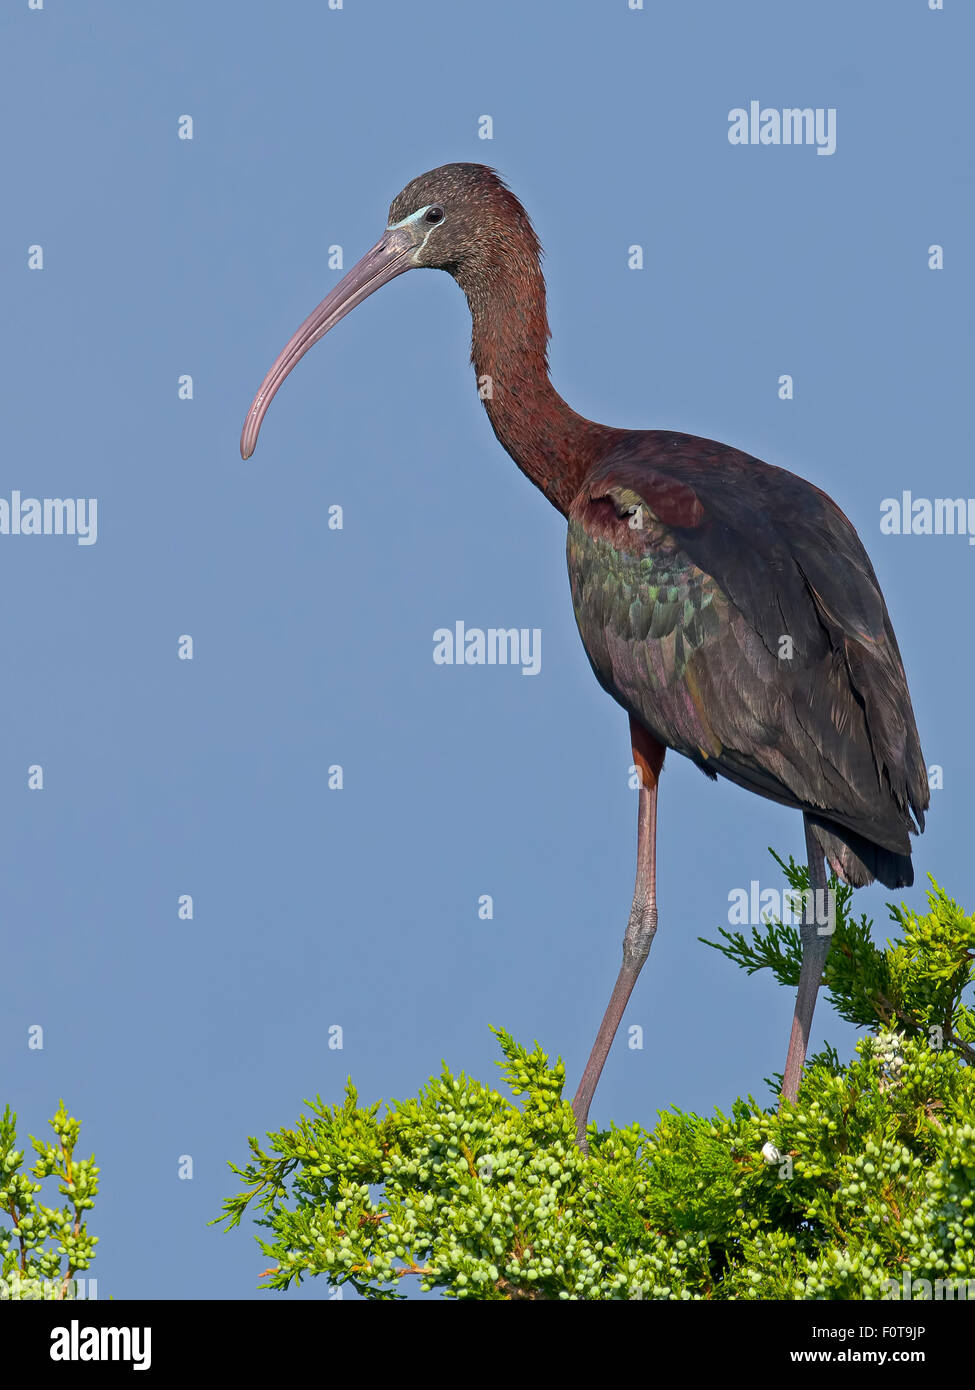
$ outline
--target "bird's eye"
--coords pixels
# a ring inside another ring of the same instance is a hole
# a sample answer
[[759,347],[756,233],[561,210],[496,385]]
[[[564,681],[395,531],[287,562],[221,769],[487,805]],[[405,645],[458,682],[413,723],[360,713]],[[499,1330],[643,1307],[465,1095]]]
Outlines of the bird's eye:
[[429,208],[425,216],[425,222],[435,224],[440,222],[444,219],[445,215],[444,209],[439,205],[434,205]]

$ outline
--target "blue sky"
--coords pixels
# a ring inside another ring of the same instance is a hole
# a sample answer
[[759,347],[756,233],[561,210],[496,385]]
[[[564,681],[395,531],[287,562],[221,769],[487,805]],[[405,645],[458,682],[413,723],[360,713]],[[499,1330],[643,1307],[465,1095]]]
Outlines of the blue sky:
[[[625,716],[594,683],[574,625],[564,562],[564,522],[499,449],[475,394],[464,297],[446,275],[405,275],[359,308],[302,362],[271,407],[255,457],[243,465],[236,448],[246,406],[285,339],[337,280],[327,249],[340,244],[347,267],[379,237],[391,199],[413,175],[453,159],[495,165],[528,207],[546,249],[554,384],[579,412],[610,424],[676,429],[723,440],[810,479],[833,496],[858,528],[881,580],[904,657],[927,763],[944,768],[905,902],[922,906],[927,873],[972,907],[971,605],[975,552],[964,536],[881,535],[883,499],[971,495],[971,164],[968,102],[973,11],[955,0],[859,0],[784,7],[777,0],[556,3],[360,0],[222,4],[10,1],[0,18],[8,133],[1,253],[5,449],[0,496],[98,498],[98,537],[0,535],[6,669],[0,787],[4,957],[0,1095],[38,1135],[62,1096],[103,1168],[94,1218],[100,1297],[253,1298],[264,1260],[245,1227],[229,1236],[210,1228],[250,1134],[294,1122],[305,1095],[338,1099],[350,1073],[365,1100],[413,1093],[442,1061],[488,1079],[497,1055],[491,1022],[564,1057],[573,1090],[614,978],[633,884],[636,810]],[[768,979],[747,977],[696,940],[726,922],[731,891],[780,884],[766,850],[801,853],[801,818],[670,758],[660,788],[658,938],[625,1020],[644,1028],[643,1050],[614,1049],[592,1112],[599,1122],[652,1121],[657,1109],[722,1107],[783,1065],[793,1001]],[[542,671],[434,664],[433,631],[457,623],[542,630]],[[728,113],[750,103],[836,110],[836,148],[731,145]],[[821,1002],[813,1041],[849,1051],[857,1035]],[[887,890],[871,888],[855,900],[885,934]],[[944,269],[928,269],[930,245],[944,246]],[[177,659],[181,635],[193,636],[193,661]],[[340,764],[344,789],[328,790],[328,767]]]

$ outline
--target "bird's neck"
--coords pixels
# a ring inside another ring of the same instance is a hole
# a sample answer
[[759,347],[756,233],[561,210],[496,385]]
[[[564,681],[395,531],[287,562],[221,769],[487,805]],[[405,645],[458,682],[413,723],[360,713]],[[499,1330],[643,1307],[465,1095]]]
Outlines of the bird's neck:
[[518,466],[565,516],[592,465],[607,452],[626,432],[595,423],[575,413],[557,393],[549,380],[547,358],[548,329],[544,279],[536,255],[527,254],[494,273],[480,276],[474,283],[463,284],[473,317],[472,358],[477,376],[478,390],[497,438]]

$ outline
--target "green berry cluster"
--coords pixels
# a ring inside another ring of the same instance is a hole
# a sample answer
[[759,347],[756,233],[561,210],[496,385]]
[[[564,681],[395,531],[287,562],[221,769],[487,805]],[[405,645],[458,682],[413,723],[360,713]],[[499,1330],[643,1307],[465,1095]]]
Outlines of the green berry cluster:
[[[89,1235],[83,1214],[92,1208],[98,1191],[99,1170],[92,1157],[86,1160],[74,1156],[81,1124],[67,1114],[62,1101],[51,1123],[57,1143],[52,1144],[32,1138],[32,1145],[38,1156],[30,1174],[21,1171],[25,1153],[16,1148],[16,1117],[7,1106],[0,1120],[0,1213],[10,1224],[0,1220],[0,1300],[56,1300],[73,1298],[75,1277],[90,1267],[98,1238]],[[47,1177],[59,1178],[58,1190],[67,1200],[64,1206],[52,1209],[36,1200]]]

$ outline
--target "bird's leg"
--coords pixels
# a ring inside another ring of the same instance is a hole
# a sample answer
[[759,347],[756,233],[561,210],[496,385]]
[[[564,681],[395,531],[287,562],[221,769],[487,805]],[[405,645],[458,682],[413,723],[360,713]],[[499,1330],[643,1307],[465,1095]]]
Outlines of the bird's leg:
[[637,872],[633,901],[623,943],[623,961],[607,1008],[572,1105],[577,1120],[577,1141],[583,1152],[587,1152],[586,1128],[592,1098],[630,995],[648,955],[657,927],[656,882],[656,813],[658,781],[665,750],[645,729],[630,718],[630,730],[634,763],[640,774]]
[[811,895],[806,907],[801,927],[802,959],[794,1017],[783,1080],[782,1099],[795,1102],[806,1057],[813,1015],[825,964],[832,941],[832,915],[827,907],[828,923],[820,923],[817,919],[817,903],[828,902],[826,873],[823,854],[808,820],[804,818]]

